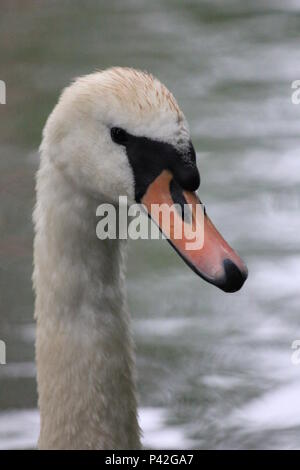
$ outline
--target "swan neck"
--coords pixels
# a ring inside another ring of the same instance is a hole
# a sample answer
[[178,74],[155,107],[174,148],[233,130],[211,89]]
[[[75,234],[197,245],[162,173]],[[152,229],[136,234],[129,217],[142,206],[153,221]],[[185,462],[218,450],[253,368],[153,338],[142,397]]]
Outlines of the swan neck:
[[41,427],[39,441],[39,449],[131,449],[140,447],[140,435],[137,420],[137,410],[135,384],[135,368],[129,317],[127,310],[124,280],[126,241],[116,240],[99,240],[96,236],[96,209],[99,201],[83,194],[74,194],[74,189],[57,170],[41,167],[37,178],[37,202],[34,215],[36,235],[34,245],[34,273],[33,278],[36,295],[35,314],[37,325],[36,356]]

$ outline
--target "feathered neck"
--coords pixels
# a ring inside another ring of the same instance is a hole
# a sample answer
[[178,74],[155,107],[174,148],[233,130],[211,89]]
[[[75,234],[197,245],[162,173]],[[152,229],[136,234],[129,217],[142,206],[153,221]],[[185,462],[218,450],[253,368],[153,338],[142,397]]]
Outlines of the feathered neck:
[[39,449],[131,449],[140,447],[140,435],[137,420],[133,352],[124,285],[125,242],[120,240],[99,241],[96,236],[96,208],[100,201],[78,192],[48,160],[44,158],[37,176],[37,202],[34,214],[35,227],[34,256],[34,286],[36,294],[35,315],[37,323],[36,358],[41,425]]

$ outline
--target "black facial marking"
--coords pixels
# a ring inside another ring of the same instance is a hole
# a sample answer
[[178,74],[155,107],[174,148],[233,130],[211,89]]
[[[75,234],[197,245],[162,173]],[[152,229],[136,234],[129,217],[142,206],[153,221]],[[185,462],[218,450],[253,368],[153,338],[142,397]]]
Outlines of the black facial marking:
[[117,143],[125,146],[128,159],[134,173],[135,185],[135,198],[137,202],[140,202],[148,187],[163,170],[169,170],[172,174],[174,179],[183,190],[195,191],[200,186],[200,176],[196,164],[196,157],[194,148],[191,142],[185,151],[180,150],[168,143],[144,137],[134,136],[119,128],[112,128],[111,131],[112,140]]

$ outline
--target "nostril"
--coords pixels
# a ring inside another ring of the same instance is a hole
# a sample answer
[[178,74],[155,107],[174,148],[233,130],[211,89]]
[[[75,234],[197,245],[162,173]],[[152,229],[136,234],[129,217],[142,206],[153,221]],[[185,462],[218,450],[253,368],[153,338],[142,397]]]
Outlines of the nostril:
[[242,287],[248,276],[248,274],[246,270],[241,271],[230,259],[225,259],[223,263],[225,275],[224,277],[224,281],[220,287],[226,292],[234,292],[238,291]]

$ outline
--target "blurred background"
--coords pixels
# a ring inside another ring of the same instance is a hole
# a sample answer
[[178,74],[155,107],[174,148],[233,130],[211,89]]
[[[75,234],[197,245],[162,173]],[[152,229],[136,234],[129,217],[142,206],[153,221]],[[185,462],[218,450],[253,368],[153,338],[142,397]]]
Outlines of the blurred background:
[[31,217],[34,200],[34,176],[38,163],[37,151],[45,121],[57,100],[60,91],[75,76],[113,65],[125,65],[149,70],[172,90],[188,119],[202,177],[200,195],[211,217],[225,237],[240,253],[249,265],[250,277],[242,291],[233,295],[225,294],[196,277],[184,264],[165,241],[130,242],[128,290],[137,351],[139,401],[145,445],[152,448],[229,449],[300,449],[300,367],[291,363],[292,342],[300,337],[300,246],[300,162],[299,153],[300,107],[291,103],[292,82],[300,78],[300,1],[187,0],[183,2],[168,0],[53,1],[0,0],[0,78],[7,84],[7,105],[0,105],[0,336],[7,346],[7,365],[0,365],[0,449],[34,448],[38,433],[38,420],[34,357],[33,297],[31,284],[33,235]]

